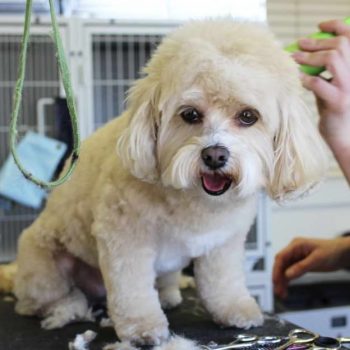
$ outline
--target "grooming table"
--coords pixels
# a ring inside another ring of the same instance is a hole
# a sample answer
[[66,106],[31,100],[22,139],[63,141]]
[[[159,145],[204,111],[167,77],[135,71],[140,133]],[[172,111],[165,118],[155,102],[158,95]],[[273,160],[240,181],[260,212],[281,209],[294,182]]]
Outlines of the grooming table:
[[[14,302],[9,302],[4,300],[4,296],[0,294],[0,350],[61,350],[68,349],[68,345],[69,341],[73,341],[76,335],[80,333],[84,333],[87,329],[97,332],[97,336],[94,341],[90,343],[89,350],[101,350],[104,345],[115,342],[117,339],[113,328],[100,328],[98,323],[79,323],[68,325],[61,329],[47,331],[41,329],[39,319],[34,317],[25,317],[15,314],[14,309]],[[195,294],[193,289],[182,290],[184,300],[180,307],[167,312],[167,316],[170,323],[171,330],[177,334],[198,341],[202,344],[206,344],[210,341],[214,341],[218,343],[227,343],[233,340],[235,334],[247,332],[243,330],[235,328],[221,328],[212,322],[210,317],[201,305]],[[287,335],[290,329],[296,328],[295,325],[279,320],[276,316],[269,314],[265,314],[265,321],[263,326],[248,330],[252,333],[259,335]]]

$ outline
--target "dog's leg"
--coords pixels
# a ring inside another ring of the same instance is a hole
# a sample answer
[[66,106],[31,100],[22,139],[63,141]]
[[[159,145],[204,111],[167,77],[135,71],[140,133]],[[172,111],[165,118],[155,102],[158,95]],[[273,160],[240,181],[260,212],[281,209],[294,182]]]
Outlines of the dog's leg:
[[126,239],[127,235],[124,235],[122,240],[117,238],[112,240],[97,238],[100,265],[107,292],[108,312],[114,324],[118,337],[123,341],[128,341],[138,345],[158,345],[168,338],[169,334],[167,320],[161,308],[157,292],[155,288],[154,253],[153,248],[147,247],[144,239],[140,240],[139,237],[134,237],[130,236],[130,240]]
[[160,302],[163,309],[170,309],[175,307],[179,305],[182,301],[180,289],[180,284],[181,272],[179,271],[177,272],[173,272],[165,275],[158,278],[156,285],[158,289]]
[[196,283],[200,296],[209,312],[213,315],[215,322],[229,326],[236,326],[242,328],[248,328],[252,326],[257,326],[263,324],[263,316],[254,298],[250,296],[249,292],[245,284],[244,265],[244,245],[245,235],[235,235],[229,242],[225,243],[222,247],[216,248],[208,254],[198,258],[195,261],[195,275]]
[[75,321],[87,320],[91,320],[88,303],[83,293],[76,289],[72,289],[72,284],[68,277],[60,270],[49,246],[45,247],[39,246],[36,240],[34,228],[39,228],[35,225],[23,232],[19,242],[19,247],[17,260],[18,266],[18,270],[15,279],[15,294],[18,299],[16,306],[16,312],[25,315],[39,315],[45,317],[41,324],[43,328],[48,329],[58,328]]
[[53,258],[53,254],[48,247],[40,247],[35,239],[35,224],[23,232],[19,241],[17,261],[18,265],[18,269],[15,277],[14,292],[17,298],[16,312],[23,315],[31,315],[40,314],[41,310],[45,307],[68,294],[71,286],[69,282],[59,271]]

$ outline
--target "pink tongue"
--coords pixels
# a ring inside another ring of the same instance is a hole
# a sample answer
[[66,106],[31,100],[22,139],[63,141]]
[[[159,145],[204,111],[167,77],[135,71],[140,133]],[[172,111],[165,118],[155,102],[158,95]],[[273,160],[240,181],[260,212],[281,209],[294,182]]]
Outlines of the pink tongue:
[[227,178],[223,176],[216,174],[210,175],[212,174],[204,174],[203,177],[203,183],[206,189],[211,190],[209,191],[216,192],[222,190],[225,186],[227,182]]

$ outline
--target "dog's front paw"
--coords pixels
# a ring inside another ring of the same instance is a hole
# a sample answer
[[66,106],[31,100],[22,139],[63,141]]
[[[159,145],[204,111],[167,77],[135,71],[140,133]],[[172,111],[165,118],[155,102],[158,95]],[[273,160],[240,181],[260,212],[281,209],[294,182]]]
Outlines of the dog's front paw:
[[226,326],[235,326],[241,328],[247,329],[251,327],[259,326],[263,324],[264,319],[259,307],[256,302],[255,299],[250,296],[244,296],[246,297],[239,298],[234,302],[230,304],[224,312],[220,315],[215,315],[214,317],[216,322],[222,324]]
[[168,323],[165,317],[159,318],[146,317],[138,319],[129,319],[118,325],[117,330],[117,334],[119,338],[123,341],[127,341],[134,345],[139,346],[153,346],[160,345],[169,338]]
[[182,297],[179,288],[164,288],[160,290],[159,291],[159,297],[161,305],[163,309],[171,309],[179,305],[182,301]]

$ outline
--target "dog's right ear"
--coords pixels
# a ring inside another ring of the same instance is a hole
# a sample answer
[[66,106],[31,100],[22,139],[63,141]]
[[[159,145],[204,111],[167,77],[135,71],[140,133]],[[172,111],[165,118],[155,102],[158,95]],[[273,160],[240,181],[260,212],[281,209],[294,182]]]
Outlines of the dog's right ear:
[[124,166],[129,169],[132,174],[136,177],[149,182],[155,182],[159,177],[156,154],[157,134],[160,120],[159,101],[160,93],[159,82],[149,76],[137,81],[133,87],[129,90],[127,99],[128,107],[127,112],[129,120],[129,124],[118,139],[117,146],[117,150]]
[[270,196],[274,199],[281,201],[285,199],[291,199],[299,197],[312,188],[325,174],[328,167],[328,157],[325,145],[315,127],[312,123],[310,113],[300,96],[296,96],[291,93],[279,102],[281,118],[279,129],[274,140],[274,147],[275,155],[273,175],[267,190]]

